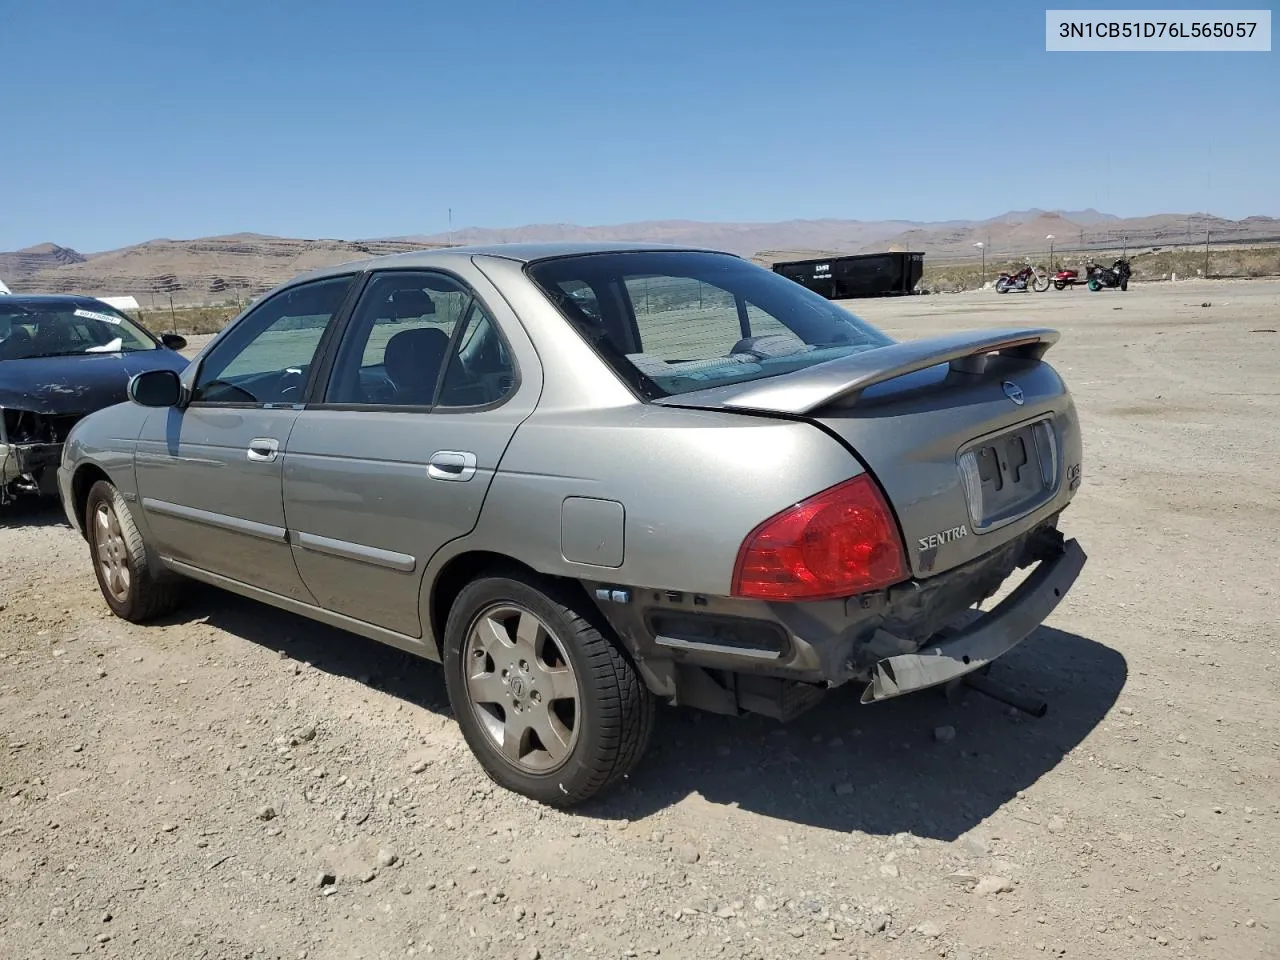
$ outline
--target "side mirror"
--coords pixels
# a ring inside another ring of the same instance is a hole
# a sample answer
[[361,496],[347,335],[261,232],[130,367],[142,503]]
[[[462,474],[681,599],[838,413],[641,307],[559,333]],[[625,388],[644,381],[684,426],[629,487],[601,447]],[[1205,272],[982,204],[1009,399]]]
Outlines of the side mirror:
[[128,383],[127,395],[130,400],[143,406],[152,407],[172,407],[178,405],[181,399],[182,391],[179,375],[171,370],[161,369],[142,372],[132,377]]
[[175,351],[179,351],[187,347],[188,343],[185,337],[174,333],[164,333],[160,338],[163,345],[168,348]]

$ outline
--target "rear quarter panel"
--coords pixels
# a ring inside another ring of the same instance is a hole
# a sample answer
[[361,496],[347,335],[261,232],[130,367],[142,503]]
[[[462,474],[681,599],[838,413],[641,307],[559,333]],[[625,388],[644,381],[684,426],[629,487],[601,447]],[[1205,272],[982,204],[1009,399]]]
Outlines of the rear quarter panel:
[[[484,549],[514,557],[542,572],[640,587],[728,596],[739,546],[752,529],[772,515],[817,492],[862,472],[859,464],[839,444],[812,425],[739,414],[667,409],[636,404],[627,407],[587,412],[536,412],[518,429],[495,476],[476,529],[454,549]],[[578,562],[565,556],[565,544],[580,539],[580,530],[566,531],[565,501],[573,497],[620,503],[622,511],[602,510],[600,517],[618,516],[621,526],[620,564],[611,542],[600,564]]]

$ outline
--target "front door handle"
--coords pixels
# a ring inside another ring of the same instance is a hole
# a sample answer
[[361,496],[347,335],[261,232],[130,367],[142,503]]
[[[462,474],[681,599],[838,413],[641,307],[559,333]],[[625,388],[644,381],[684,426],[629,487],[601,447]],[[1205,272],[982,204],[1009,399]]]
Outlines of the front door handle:
[[428,465],[428,476],[434,479],[449,481],[468,481],[476,472],[477,459],[475,453],[459,451],[438,451],[432,455]]
[[278,440],[271,438],[255,438],[249,441],[247,453],[247,460],[258,462],[274,462],[278,455]]

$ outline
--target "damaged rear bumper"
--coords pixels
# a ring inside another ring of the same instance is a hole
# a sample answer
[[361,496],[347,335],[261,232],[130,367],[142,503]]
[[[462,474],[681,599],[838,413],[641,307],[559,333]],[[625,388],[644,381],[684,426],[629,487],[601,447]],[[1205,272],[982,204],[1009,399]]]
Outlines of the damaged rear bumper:
[[930,643],[914,653],[891,656],[877,661],[860,700],[865,703],[888,699],[948,682],[982,668],[1017,645],[1035,630],[1056,607],[1078,577],[1087,558],[1077,540],[1064,541],[1062,552],[1056,556],[1042,560],[1031,574],[997,606],[974,622],[938,643]]

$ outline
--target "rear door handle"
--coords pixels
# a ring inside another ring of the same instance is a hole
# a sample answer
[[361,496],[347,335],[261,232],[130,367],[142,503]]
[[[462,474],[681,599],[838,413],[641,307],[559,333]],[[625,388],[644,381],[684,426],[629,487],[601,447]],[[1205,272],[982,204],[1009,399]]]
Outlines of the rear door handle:
[[428,475],[433,479],[449,481],[468,481],[476,472],[477,459],[475,453],[459,451],[438,451],[432,455],[428,465]]
[[278,455],[278,440],[271,438],[255,438],[248,441],[247,460],[258,462],[274,462]]

